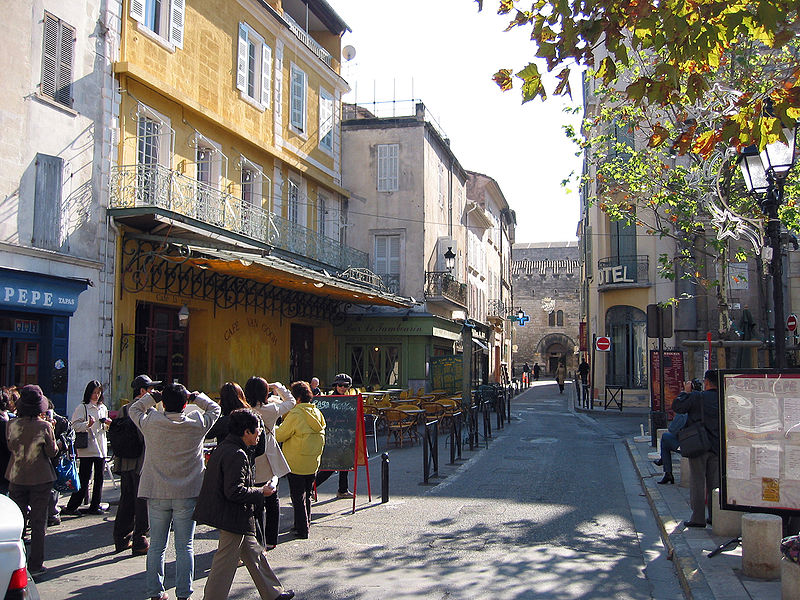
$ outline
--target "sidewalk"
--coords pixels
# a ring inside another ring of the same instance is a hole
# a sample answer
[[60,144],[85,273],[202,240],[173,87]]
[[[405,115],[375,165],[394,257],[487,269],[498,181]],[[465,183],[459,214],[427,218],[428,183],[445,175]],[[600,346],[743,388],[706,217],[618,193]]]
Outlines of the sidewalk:
[[632,459],[642,482],[642,486],[660,528],[662,537],[675,565],[678,576],[687,598],[695,600],[778,600],[781,596],[781,580],[764,581],[746,577],[741,574],[741,546],[724,552],[712,558],[707,557],[708,553],[730,539],[714,536],[710,526],[704,529],[687,529],[682,523],[690,516],[689,487],[679,487],[680,459],[674,461],[676,483],[663,485],[656,484],[663,474],[662,468],[655,465],[648,457],[648,453],[654,450],[648,442],[635,442],[631,439],[626,442]]

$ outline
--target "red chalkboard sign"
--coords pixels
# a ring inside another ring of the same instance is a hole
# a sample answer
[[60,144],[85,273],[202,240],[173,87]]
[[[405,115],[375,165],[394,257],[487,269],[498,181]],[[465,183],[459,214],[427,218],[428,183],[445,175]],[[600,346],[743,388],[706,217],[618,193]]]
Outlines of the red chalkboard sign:
[[658,350],[650,350],[650,379],[651,401],[651,410],[657,412],[666,411],[671,419],[673,415],[671,408],[672,402],[683,389],[685,378],[683,353],[679,351],[663,351],[665,365],[664,378],[666,403],[662,404],[660,396],[660,375],[659,354]]

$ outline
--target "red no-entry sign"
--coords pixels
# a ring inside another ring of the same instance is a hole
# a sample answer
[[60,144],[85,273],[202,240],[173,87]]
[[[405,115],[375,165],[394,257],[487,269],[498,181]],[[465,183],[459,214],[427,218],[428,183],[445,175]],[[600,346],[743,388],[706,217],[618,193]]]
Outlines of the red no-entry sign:
[[596,338],[596,349],[599,351],[609,351],[611,347],[611,341],[609,337],[601,336]]
[[790,332],[794,332],[797,328],[797,319],[796,315],[792,314],[788,316],[786,324],[787,328]]

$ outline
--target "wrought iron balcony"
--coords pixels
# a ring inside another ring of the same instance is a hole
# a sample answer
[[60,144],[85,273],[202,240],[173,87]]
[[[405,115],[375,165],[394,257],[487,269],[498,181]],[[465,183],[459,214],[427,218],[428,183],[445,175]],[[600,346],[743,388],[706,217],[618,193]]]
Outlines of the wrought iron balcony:
[[351,267],[368,268],[368,254],[343,245],[317,232],[240,199],[230,194],[159,165],[131,165],[112,168],[110,210],[119,209],[144,208],[158,209],[192,219],[200,224],[243,236],[254,240],[341,270]]
[[425,299],[433,301],[446,300],[456,305],[460,308],[467,308],[467,285],[459,282],[448,272],[426,272],[425,277]]
[[303,29],[288,13],[284,11],[283,16],[289,27],[292,32],[302,42],[329,67],[332,67],[332,55],[326,50]]
[[487,317],[499,317],[504,319],[511,314],[513,309],[510,305],[506,305],[505,301],[496,299],[487,301]]
[[598,260],[598,287],[602,290],[631,287],[647,287],[652,285],[649,274],[649,257],[645,255],[631,256],[609,257]]

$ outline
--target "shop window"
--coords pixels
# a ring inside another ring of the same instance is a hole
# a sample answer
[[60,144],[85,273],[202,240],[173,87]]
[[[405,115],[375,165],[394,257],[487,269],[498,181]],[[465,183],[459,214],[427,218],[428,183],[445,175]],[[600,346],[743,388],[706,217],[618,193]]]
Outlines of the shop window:
[[648,383],[646,356],[647,358],[646,315],[642,310],[629,306],[614,306],[606,312],[606,332],[612,339],[611,349],[608,354],[606,376],[606,384],[622,386],[626,388],[639,389],[647,388]]
[[385,389],[389,387],[397,387],[400,383],[400,346],[390,345],[353,345],[348,347],[348,352],[350,357],[351,373],[355,387],[370,387],[374,389]]

